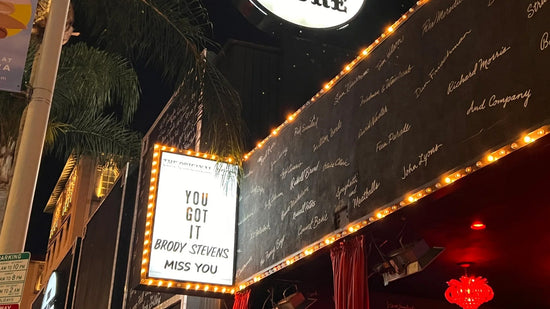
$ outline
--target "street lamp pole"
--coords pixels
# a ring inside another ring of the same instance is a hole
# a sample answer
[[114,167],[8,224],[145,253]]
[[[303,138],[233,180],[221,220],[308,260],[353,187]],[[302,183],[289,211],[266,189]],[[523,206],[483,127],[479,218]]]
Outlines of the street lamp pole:
[[70,0],[56,0],[51,2],[50,12],[36,63],[33,66],[33,76],[31,80],[32,91],[31,98],[27,109],[14,168],[13,176],[6,205],[6,210],[0,236],[0,253],[11,253],[22,252],[24,248],[30,217],[47,126],[56,78]]

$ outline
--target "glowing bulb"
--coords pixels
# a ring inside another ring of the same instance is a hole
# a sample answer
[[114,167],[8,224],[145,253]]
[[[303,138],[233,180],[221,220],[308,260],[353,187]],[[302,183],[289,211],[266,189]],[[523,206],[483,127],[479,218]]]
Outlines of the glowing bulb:
[[395,29],[391,26],[387,29],[388,31],[389,32],[393,32],[394,30]]
[[526,135],[523,139],[525,143],[529,143],[533,141],[531,137],[527,136]]
[[158,143],[157,145],[156,143],[154,146],[154,149],[158,149],[159,147]]
[[494,161],[495,158],[491,155],[488,155],[487,157],[487,161],[491,162]]
[[362,53],[362,54],[366,56],[368,53],[368,49],[364,49]]
[[470,228],[474,230],[482,230],[486,228],[486,226],[483,222],[479,221],[476,221],[471,224]]
[[327,82],[327,84],[325,84],[324,88],[328,90],[329,88],[330,90],[330,86]]
[[453,181],[448,177],[445,178],[445,183],[449,184],[450,183]]

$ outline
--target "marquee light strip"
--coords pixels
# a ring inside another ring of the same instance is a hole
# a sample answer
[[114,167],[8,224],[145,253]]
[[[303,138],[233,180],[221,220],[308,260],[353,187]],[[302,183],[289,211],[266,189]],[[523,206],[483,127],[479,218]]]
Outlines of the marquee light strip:
[[[236,289],[232,286],[214,285],[192,282],[188,282],[150,278],[147,276],[149,265],[151,250],[153,223],[153,219],[155,214],[156,200],[156,196],[158,188],[158,174],[159,170],[161,153],[164,152],[179,153],[211,160],[217,160],[220,158],[215,155],[187,150],[182,150],[164,145],[159,144],[155,144],[153,148],[153,156],[151,168],[151,174],[145,227],[142,259],[141,278],[140,283],[144,285],[168,288],[176,288],[188,290],[229,294],[234,294]],[[232,163],[233,159],[229,157],[222,160],[228,163]]]
[[382,219],[388,215],[402,208],[413,204],[423,198],[488,165],[495,162],[513,152],[534,142],[544,136],[550,133],[550,125],[546,125],[521,136],[513,142],[495,150],[487,153],[478,159],[475,163],[441,175],[437,180],[422,188],[413,191],[403,196],[395,202],[381,208],[349,224],[345,227],[325,236],[321,239],[295,253],[288,256],[284,261],[271,266],[239,283],[238,290],[242,290],[272,274],[288,266],[345,237],[358,231],[372,223]]
[[408,12],[403,15],[383,32],[377,39],[366,48],[361,51],[356,58],[346,65],[344,67],[342,71],[331,80],[325,84],[323,88],[318,91],[314,96],[295,112],[287,116],[287,119],[278,127],[272,130],[271,134],[261,141],[257,143],[256,147],[246,154],[244,155],[243,160],[245,161],[250,158],[255,151],[260,148],[271,138],[275,137],[283,128],[289,124],[306,108],[325,94],[328,93],[337,82],[346,75],[360,62],[364,59],[402,24],[407,19],[424,4],[428,2],[428,0],[421,0],[416,2],[415,7],[409,9]]

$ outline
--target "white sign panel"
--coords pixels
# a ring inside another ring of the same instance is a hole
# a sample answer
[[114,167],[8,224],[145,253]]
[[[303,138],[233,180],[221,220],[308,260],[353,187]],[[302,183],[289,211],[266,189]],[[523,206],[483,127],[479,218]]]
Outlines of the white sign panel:
[[161,279],[227,285],[233,285],[237,189],[237,166],[175,153],[162,152],[159,161],[158,183],[151,240],[151,249],[148,277]]
[[16,304],[20,302],[22,297],[25,282],[30,259],[30,252],[22,252],[24,253],[2,254],[0,256],[0,304]]
[[352,19],[360,10],[365,0],[250,0],[258,3],[273,14],[285,20],[303,27],[316,28],[332,28],[338,26],[343,25]]

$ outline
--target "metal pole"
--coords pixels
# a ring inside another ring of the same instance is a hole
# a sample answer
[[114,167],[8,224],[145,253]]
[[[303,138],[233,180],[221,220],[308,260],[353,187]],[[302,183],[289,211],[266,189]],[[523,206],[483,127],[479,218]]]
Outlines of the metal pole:
[[37,62],[33,67],[34,78],[31,99],[28,106],[15,165],[7,202],[5,215],[0,236],[0,253],[22,252],[24,248],[41,158],[56,78],[70,0],[53,0],[51,4],[50,12]]

